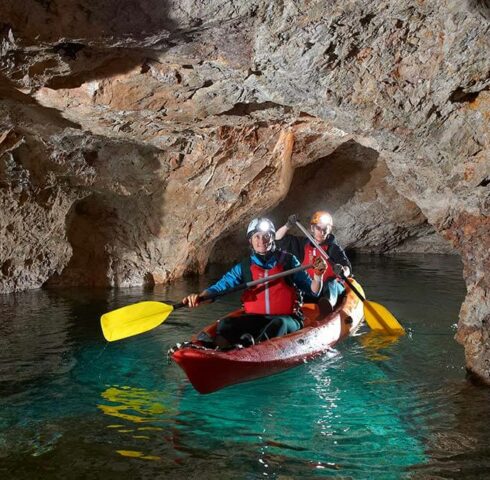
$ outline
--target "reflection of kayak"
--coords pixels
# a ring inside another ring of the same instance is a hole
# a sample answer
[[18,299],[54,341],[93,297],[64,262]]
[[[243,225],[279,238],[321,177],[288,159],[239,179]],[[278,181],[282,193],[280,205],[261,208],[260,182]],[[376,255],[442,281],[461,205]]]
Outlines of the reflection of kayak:
[[[356,330],[363,318],[363,304],[347,286],[347,295],[334,312],[324,316],[317,305],[307,304],[303,306],[305,317],[304,328],[298,331],[282,337],[276,337],[249,347],[222,351],[207,348],[194,337],[191,342],[185,343],[170,356],[184,371],[195,389],[201,393],[210,393],[230,385],[275,374],[323,354],[338,341]],[[215,336],[216,322],[203,330],[211,336]],[[353,280],[355,287],[363,293],[359,284]],[[239,310],[230,315],[238,315],[243,312]]]

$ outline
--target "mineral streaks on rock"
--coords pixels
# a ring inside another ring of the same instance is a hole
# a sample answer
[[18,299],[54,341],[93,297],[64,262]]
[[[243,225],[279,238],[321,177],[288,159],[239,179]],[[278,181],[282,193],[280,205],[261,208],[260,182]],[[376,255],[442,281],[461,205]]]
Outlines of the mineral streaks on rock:
[[489,150],[490,27],[488,1],[320,1],[141,0],[73,1],[4,0],[0,7],[0,292],[39,287],[47,281],[58,284],[123,285],[166,282],[187,272],[202,271],[215,244],[259,213],[272,212],[283,222],[294,201],[303,212],[312,206],[311,188],[326,207],[334,210],[340,238],[357,249],[382,252],[412,251],[447,252],[454,248],[462,257],[468,293],[461,311],[458,339],[465,345],[468,368],[482,378],[490,379],[488,330],[489,262]]

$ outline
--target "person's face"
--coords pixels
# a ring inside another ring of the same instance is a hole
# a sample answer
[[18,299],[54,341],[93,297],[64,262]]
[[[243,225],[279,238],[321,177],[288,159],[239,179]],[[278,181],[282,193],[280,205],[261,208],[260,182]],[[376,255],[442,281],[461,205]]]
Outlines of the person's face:
[[257,232],[251,237],[250,241],[253,249],[256,253],[263,254],[267,253],[272,237],[270,232]]
[[331,232],[332,229],[332,225],[328,224],[322,225],[317,224],[315,225],[311,225],[311,230],[316,241],[319,243],[323,242]]

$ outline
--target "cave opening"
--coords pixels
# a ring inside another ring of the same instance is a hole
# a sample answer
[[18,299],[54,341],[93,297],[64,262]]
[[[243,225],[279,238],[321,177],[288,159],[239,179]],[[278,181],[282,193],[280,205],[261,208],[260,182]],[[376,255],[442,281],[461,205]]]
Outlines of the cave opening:
[[[296,169],[287,195],[279,204],[251,214],[250,219],[256,216],[268,216],[278,228],[285,223],[289,215],[294,213],[298,215],[302,223],[306,224],[312,212],[319,209],[325,209],[330,211],[334,214],[340,208],[349,202],[356,192],[369,182],[372,170],[376,167],[378,160],[378,154],[375,150],[365,147],[354,141],[348,141],[339,146],[336,150],[329,155],[318,158],[305,166]],[[237,226],[233,233],[225,236],[217,241],[209,258],[209,264],[234,262],[247,253],[248,246],[245,240],[246,223]]]
[[94,286],[109,286],[109,281],[107,276],[111,261],[107,247],[111,228],[117,221],[117,211],[108,205],[108,200],[101,194],[91,194],[73,204],[66,218],[66,225],[67,237],[72,249],[72,257],[62,272],[51,277],[46,284],[50,286],[58,285],[73,286],[83,285]]
[[[395,182],[383,157],[376,151],[350,139],[328,155],[318,158],[306,165],[296,169],[287,195],[278,205],[265,206],[264,210],[251,213],[250,219],[256,216],[268,216],[278,228],[283,225],[291,214],[296,213],[304,225],[308,225],[311,214],[317,210],[328,210],[334,217],[334,234],[341,245],[352,254],[356,251],[383,254],[411,252],[454,253],[452,248],[432,227],[416,204],[403,196],[397,191]],[[247,254],[248,246],[245,240],[246,223],[237,226],[234,232],[219,239],[215,244],[209,258],[209,264],[229,264],[235,262]]]

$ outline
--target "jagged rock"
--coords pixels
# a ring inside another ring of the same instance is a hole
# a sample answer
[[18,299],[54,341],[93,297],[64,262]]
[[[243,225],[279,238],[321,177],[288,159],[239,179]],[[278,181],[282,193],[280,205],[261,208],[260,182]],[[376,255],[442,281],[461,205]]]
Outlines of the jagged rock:
[[88,0],[4,1],[0,7],[0,184],[0,292],[39,287],[46,282],[60,284],[125,285],[166,282],[183,274],[203,270],[214,247],[254,215],[269,212],[281,223],[293,209],[305,217],[318,204],[333,211],[338,235],[344,245],[373,252],[425,251],[447,252],[454,248],[462,257],[468,294],[461,310],[458,338],[465,346],[468,368],[479,377],[490,380],[490,343],[488,338],[490,250],[489,213],[490,30],[488,1],[400,1],[294,2],[239,1],[111,0],[96,4]]

